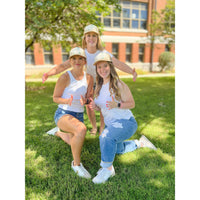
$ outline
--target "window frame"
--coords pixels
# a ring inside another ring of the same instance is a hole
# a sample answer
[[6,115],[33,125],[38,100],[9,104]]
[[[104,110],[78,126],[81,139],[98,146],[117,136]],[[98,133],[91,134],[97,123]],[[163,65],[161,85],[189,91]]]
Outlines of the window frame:
[[[118,59],[119,57],[119,43],[112,43],[112,54],[114,57]],[[117,51],[115,53],[113,50],[114,49],[113,46],[116,45],[117,45]]]
[[[138,58],[138,62],[139,62],[143,63],[144,61],[144,56],[145,48],[145,44],[141,43],[139,45]],[[141,53],[140,49],[142,46],[143,50]],[[140,59],[140,56],[142,56],[142,59]]]
[[[69,59],[69,55],[67,51],[62,47],[62,62],[64,62],[68,60]],[[67,56],[67,59],[63,59],[64,56]]]
[[[130,62],[131,64],[132,58],[132,43],[126,43],[126,62]],[[127,46],[129,46],[130,44],[130,52],[127,51]],[[130,55],[130,59],[128,61],[127,56],[129,57]]]
[[[35,65],[35,61],[34,50],[30,48],[29,47],[25,54],[25,61],[26,65]],[[26,60],[26,56],[30,56],[33,58],[30,60],[33,60],[33,63],[27,63]]]
[[[45,65],[50,65],[54,64],[53,51],[52,45],[50,43],[49,45],[46,49],[46,47],[43,47],[44,62]],[[44,56],[51,56],[52,58],[52,62],[48,63],[50,62],[46,62],[46,58],[48,58]],[[48,49],[49,47],[49,51]]]
[[[110,6],[111,10],[111,11],[110,15],[103,17],[103,15],[99,13],[96,13],[97,16],[100,21],[104,24],[105,28],[118,28],[123,29],[148,30],[148,3],[146,2],[128,1],[120,1],[121,9],[121,13],[120,11],[119,16],[114,16],[114,12],[113,6]],[[138,18],[134,19],[132,16],[133,14],[133,10],[137,10],[138,12]],[[125,17],[124,14],[123,9],[128,9],[129,11],[129,17]],[[114,26],[114,20],[120,20],[119,26]],[[110,24],[109,26],[105,25],[104,21],[105,19],[108,20],[108,19],[110,20]],[[142,19],[142,11],[146,11],[146,19]],[[133,26],[132,26],[134,21],[138,23],[137,28],[133,28]],[[134,3],[138,4],[138,8],[137,9],[134,7]],[[145,28],[141,27],[143,26],[142,22],[145,23]],[[130,3],[126,5],[122,2],[128,2]],[[130,24],[127,26],[125,26],[126,23]]]

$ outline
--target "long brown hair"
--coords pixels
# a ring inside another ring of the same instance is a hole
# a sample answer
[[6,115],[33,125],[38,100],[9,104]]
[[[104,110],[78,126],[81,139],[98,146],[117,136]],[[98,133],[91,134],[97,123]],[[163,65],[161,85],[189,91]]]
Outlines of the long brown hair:
[[[95,33],[97,36],[97,45],[96,46],[97,50],[103,50],[104,48],[101,41],[99,34]],[[86,42],[85,37],[87,33],[85,34],[84,35],[82,41],[82,47],[83,49],[87,48],[87,46]]]
[[[110,68],[110,82],[109,89],[111,97],[114,93],[115,96],[115,99],[119,101],[121,100],[121,94],[119,89],[118,84],[120,81],[119,77],[112,62],[106,62],[109,64]],[[103,84],[103,78],[99,75],[97,71],[97,66],[96,69],[96,85],[94,97],[98,97]]]

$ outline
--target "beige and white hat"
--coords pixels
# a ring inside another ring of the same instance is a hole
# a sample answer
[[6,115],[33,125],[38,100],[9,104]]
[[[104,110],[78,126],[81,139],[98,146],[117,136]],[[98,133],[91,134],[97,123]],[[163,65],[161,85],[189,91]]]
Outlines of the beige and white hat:
[[99,31],[97,27],[94,25],[91,24],[87,26],[84,28],[84,34],[88,33],[89,32],[94,32],[98,34],[99,36]]
[[110,55],[104,52],[99,53],[95,58],[95,61],[93,65],[95,65],[100,61],[111,61],[111,59]]
[[78,55],[83,57],[86,58],[85,52],[82,48],[78,47],[74,47],[76,48],[71,49],[69,56],[70,59],[72,56]]

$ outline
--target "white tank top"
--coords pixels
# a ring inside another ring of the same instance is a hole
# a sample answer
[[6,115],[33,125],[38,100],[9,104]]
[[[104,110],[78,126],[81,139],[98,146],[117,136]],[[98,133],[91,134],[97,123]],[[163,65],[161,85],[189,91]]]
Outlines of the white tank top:
[[[129,119],[134,116],[133,115],[132,112],[128,109],[113,108],[113,109],[108,110],[108,108],[106,106],[106,101],[112,101],[112,97],[110,96],[109,85],[109,81],[108,83],[104,85],[103,84],[98,97],[94,100],[96,105],[101,108],[102,116],[103,114],[105,124],[108,125],[113,122],[117,119]],[[118,102],[115,98],[115,97],[113,94],[114,100]]]
[[66,98],[65,99],[72,97],[70,96],[73,95],[73,100],[71,106],[67,104],[59,104],[58,107],[62,108],[62,109],[71,111],[76,112],[84,112],[84,106],[80,104],[81,94],[84,98],[87,91],[88,84],[87,83],[86,73],[84,71],[84,78],[83,76],[82,80],[76,80],[73,76],[70,70],[65,73],[68,73],[70,78],[70,83],[64,90],[63,95],[62,93],[62,98]]
[[93,64],[95,60],[95,58],[100,52],[104,52],[109,54],[111,57],[112,59],[113,55],[106,50],[100,51],[101,50],[97,50],[94,54],[89,53],[86,48],[85,51],[85,52],[87,59],[86,72],[91,75],[92,75],[92,76],[94,79],[94,84],[96,81],[96,68]]

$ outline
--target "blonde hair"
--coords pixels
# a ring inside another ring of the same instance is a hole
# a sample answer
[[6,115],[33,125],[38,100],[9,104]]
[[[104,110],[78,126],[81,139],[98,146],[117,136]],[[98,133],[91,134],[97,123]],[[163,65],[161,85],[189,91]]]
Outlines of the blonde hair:
[[[119,101],[121,100],[121,94],[119,89],[118,84],[120,81],[119,77],[112,62],[108,61],[106,62],[109,64],[110,68],[110,82],[109,86],[110,96],[115,95],[115,99]],[[97,66],[96,68],[96,86],[94,96],[96,98],[98,97],[103,84],[103,78],[99,75],[97,71]]]
[[[96,48],[99,50],[104,50],[104,48],[101,41],[99,34],[95,33],[97,36],[97,43]],[[82,41],[82,48],[85,49],[87,48],[87,44],[85,40],[85,37],[87,33],[85,34],[84,35]]]

